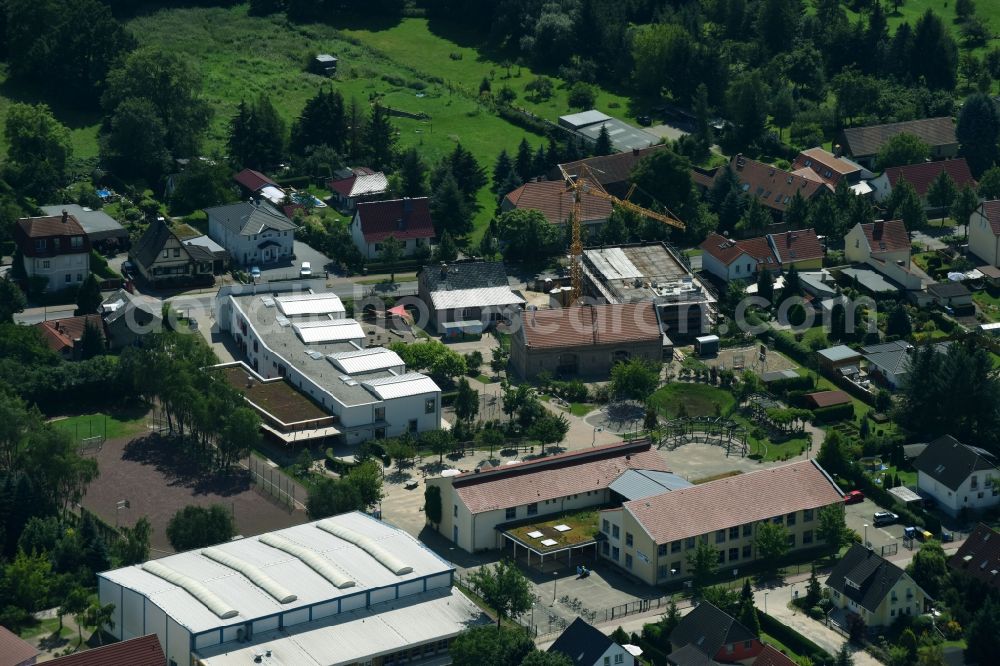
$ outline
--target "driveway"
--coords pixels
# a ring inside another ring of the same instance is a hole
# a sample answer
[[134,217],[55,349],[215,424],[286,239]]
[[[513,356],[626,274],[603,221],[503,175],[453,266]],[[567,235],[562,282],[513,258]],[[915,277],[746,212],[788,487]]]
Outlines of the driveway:
[[882,548],[895,543],[898,549],[902,539],[904,526],[900,524],[888,525],[876,528],[873,523],[873,516],[875,512],[885,510],[871,500],[866,498],[863,502],[845,506],[846,523],[849,528],[857,532],[864,539],[866,534],[868,541],[877,552],[882,552]]
[[261,267],[261,281],[296,278],[299,276],[299,269],[303,261],[310,262],[314,274],[325,279],[327,270],[332,267],[332,260],[325,255],[315,250],[303,242],[295,240],[293,246],[295,257],[292,261]]

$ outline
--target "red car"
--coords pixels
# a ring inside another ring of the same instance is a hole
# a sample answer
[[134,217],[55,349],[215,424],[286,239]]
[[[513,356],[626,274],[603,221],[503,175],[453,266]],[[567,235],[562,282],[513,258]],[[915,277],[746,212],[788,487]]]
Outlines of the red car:
[[844,498],[845,504],[854,504],[863,502],[865,498],[863,493],[858,490],[853,490],[845,494]]

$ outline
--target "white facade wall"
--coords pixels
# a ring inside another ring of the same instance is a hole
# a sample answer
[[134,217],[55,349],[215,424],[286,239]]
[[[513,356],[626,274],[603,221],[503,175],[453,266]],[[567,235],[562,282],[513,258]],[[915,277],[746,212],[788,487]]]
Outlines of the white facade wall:
[[612,643],[604,653],[594,662],[593,666],[623,666],[621,665],[631,666],[635,661],[633,657],[621,646],[616,643]]
[[[1000,488],[998,484],[1000,480],[1000,473],[993,473],[983,470],[975,473],[966,478],[955,492],[941,484],[924,472],[918,471],[918,489],[934,498],[943,510],[954,517],[964,508],[974,511],[981,511],[989,509],[1000,504]],[[976,482],[976,486],[971,485],[974,478]]]
[[992,228],[988,219],[984,216],[980,207],[972,214],[968,228],[969,250],[989,265],[1000,267],[1000,236],[994,235]]
[[[294,230],[287,230],[279,231],[272,229],[265,229],[261,234],[243,235],[232,231],[221,223],[218,219],[209,215],[209,237],[226,249],[230,254],[234,264],[246,266],[290,260],[293,253]],[[264,252],[269,249],[262,250],[257,246],[267,240],[275,242],[278,246],[269,248],[271,255],[265,259]]]
[[756,260],[744,253],[740,254],[738,258],[727,265],[711,254],[703,251],[702,258],[702,268],[718,278],[727,282],[734,280],[743,280],[749,282],[756,280]]
[[[350,226],[351,236],[354,243],[363,256],[367,259],[371,260],[378,259],[380,255],[381,247],[380,243],[371,243],[366,241],[362,232],[359,217],[356,212]],[[416,252],[419,247],[431,245],[431,238],[411,238],[402,241],[403,247],[403,256],[411,256]]]
[[845,257],[848,262],[853,263],[864,263],[871,255],[871,247],[862,229],[860,224],[856,224],[845,236]]
[[62,254],[45,258],[24,256],[24,265],[26,274],[29,278],[36,277],[44,277],[48,279],[46,291],[57,291],[67,287],[81,284],[89,274],[89,253],[81,253],[77,254]]
[[123,641],[143,636],[152,633],[156,634],[165,653],[168,663],[174,662],[181,666],[188,666],[192,664],[191,651],[191,637],[188,630],[169,617],[154,603],[144,596],[106,579],[98,578],[98,591],[101,604],[115,604],[115,609],[112,619],[114,625],[105,628],[110,634]]

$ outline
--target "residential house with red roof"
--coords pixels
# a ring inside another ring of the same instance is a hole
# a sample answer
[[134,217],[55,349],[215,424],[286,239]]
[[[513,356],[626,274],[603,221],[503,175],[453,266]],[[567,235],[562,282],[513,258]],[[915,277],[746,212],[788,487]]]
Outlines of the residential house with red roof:
[[106,338],[101,315],[91,314],[46,321],[35,325],[49,348],[68,360],[75,360],[80,358],[80,344],[87,326],[91,326],[104,342]]
[[798,270],[815,270],[821,268],[824,255],[824,250],[814,229],[802,229],[747,239],[735,240],[713,233],[702,243],[702,268],[725,282],[734,280],[755,281],[759,270],[780,271],[794,267]]
[[384,173],[375,171],[366,167],[356,167],[337,171],[332,179],[327,182],[327,187],[331,190],[333,202],[342,212],[353,212],[358,203],[375,200],[385,195],[388,190],[388,182]]
[[[648,440],[635,441],[594,447],[491,468],[478,468],[472,472],[428,478],[427,486],[440,488],[442,512],[441,523],[432,526],[458,547],[468,552],[497,549],[502,545],[504,524],[529,521],[534,518],[543,521],[555,514],[608,504],[612,498],[610,485],[629,470],[669,471],[664,459]],[[622,537],[615,533],[616,542]]]
[[233,180],[240,186],[242,193],[246,196],[253,196],[267,186],[278,187],[277,183],[261,172],[248,168],[239,172],[233,176]]
[[964,158],[946,160],[928,162],[888,168],[879,176],[869,181],[876,201],[883,202],[891,197],[893,188],[898,185],[901,180],[905,180],[913,186],[926,208],[933,208],[926,198],[932,182],[943,172],[949,175],[959,190],[967,186],[976,187],[977,185]]
[[429,248],[435,235],[427,197],[420,197],[361,203],[357,204],[355,214],[350,226],[351,236],[356,246],[365,258],[371,260],[379,258],[383,242],[391,236],[402,243],[404,256],[411,256],[421,247]]
[[654,303],[650,301],[622,304],[592,304],[564,308],[527,310],[518,314],[521,321],[512,339],[511,362],[514,369],[522,378],[532,378],[544,371],[555,377],[573,377],[578,376],[607,378],[614,364],[636,358],[660,365],[665,353],[670,354],[672,347],[662,331]]
[[[829,191],[823,181],[815,174],[805,177],[747,157],[737,153],[730,161],[730,167],[739,180],[741,189],[747,196],[754,197],[777,217],[782,215],[797,191],[807,202]],[[719,169],[714,176],[716,181],[721,175],[723,170]]]
[[651,586],[683,580],[692,576],[687,558],[700,542],[711,544],[718,552],[718,569],[741,569],[760,557],[755,540],[760,525],[770,521],[787,528],[790,550],[814,548],[820,544],[818,512],[828,506],[843,507],[843,493],[828,473],[813,459],[737,475],[626,502],[619,507],[601,511],[601,529],[606,538],[601,540],[600,556]]
[[969,222],[968,231],[969,250],[987,265],[994,267],[1000,267],[1000,200],[984,201],[972,215]]
[[25,274],[30,279],[45,280],[45,291],[56,291],[72,286],[79,286],[89,274],[91,243],[82,227],[73,215],[63,210],[62,215],[24,218],[18,220],[14,230],[14,239],[21,252]]
[[[575,194],[561,181],[532,181],[524,184],[506,195],[501,203],[501,210],[506,211],[518,209],[536,210],[542,213],[548,222],[555,225],[565,225],[573,214]],[[610,217],[613,209],[610,201],[584,192],[581,199],[581,222],[590,233],[596,233]],[[585,178],[592,188],[604,192],[603,187],[596,180]]]
[[756,634],[727,613],[704,599],[679,621],[669,637],[671,651],[666,661],[673,666],[712,666],[716,664],[745,664],[749,666],[764,651],[764,646]]
[[811,179],[819,178],[832,192],[843,179],[849,186],[857,184],[861,177],[863,169],[859,164],[838,156],[820,147],[816,147],[799,152],[792,164],[792,173]]
[[9,630],[5,627],[0,626],[0,666],[34,666],[37,658],[41,653],[38,649]]
[[911,270],[911,243],[909,234],[902,220],[890,220],[864,224],[856,224],[845,236],[845,255],[847,260],[854,264],[865,264],[906,290],[921,290],[923,286],[923,277]]

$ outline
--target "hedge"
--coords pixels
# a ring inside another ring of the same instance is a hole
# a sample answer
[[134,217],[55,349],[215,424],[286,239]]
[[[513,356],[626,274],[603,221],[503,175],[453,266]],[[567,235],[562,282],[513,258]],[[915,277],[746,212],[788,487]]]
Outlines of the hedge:
[[768,390],[772,393],[789,393],[793,391],[803,390],[807,391],[815,388],[814,378],[809,375],[786,378],[773,381],[768,384]]
[[808,366],[812,351],[805,345],[797,341],[793,337],[786,333],[781,331],[775,331],[773,336],[775,349],[785,354],[798,362],[804,366]]
[[855,416],[855,408],[853,403],[849,402],[844,404],[827,407],[819,408],[813,411],[815,424],[825,424],[847,419],[853,419]]
[[799,656],[808,657],[815,666],[833,663],[833,657],[816,644],[796,631],[767,614],[758,610],[758,615],[762,631],[770,635]]

